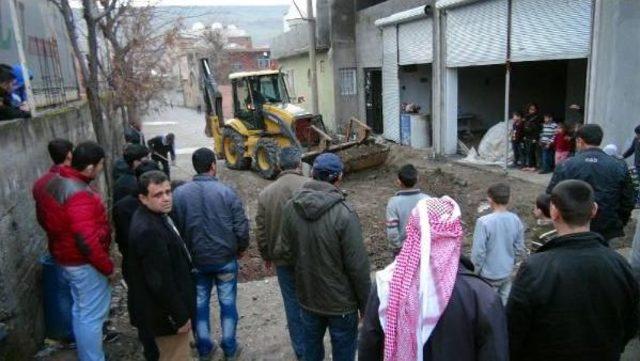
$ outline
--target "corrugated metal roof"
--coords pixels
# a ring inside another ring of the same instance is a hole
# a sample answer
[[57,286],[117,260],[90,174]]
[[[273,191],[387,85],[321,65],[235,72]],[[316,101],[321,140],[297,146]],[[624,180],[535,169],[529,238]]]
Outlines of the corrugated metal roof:
[[407,10],[402,12],[396,13],[384,18],[379,19],[375,21],[375,25],[379,27],[387,26],[410,21],[418,19],[427,17],[425,10],[425,5]]

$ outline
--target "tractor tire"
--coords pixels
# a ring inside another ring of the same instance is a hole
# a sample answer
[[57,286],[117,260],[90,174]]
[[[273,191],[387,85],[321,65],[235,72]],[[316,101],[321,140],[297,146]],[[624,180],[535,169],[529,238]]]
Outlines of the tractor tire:
[[270,180],[276,178],[280,171],[278,164],[278,160],[280,149],[276,141],[270,138],[260,138],[257,143],[254,154],[254,168],[259,175],[264,178]]
[[232,128],[224,128],[222,137],[224,157],[227,168],[237,170],[246,170],[250,168],[252,158],[244,157],[246,146],[246,138]]

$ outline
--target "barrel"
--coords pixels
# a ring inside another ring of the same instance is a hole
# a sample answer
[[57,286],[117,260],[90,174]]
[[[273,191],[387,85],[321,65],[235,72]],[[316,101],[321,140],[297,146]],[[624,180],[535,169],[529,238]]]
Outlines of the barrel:
[[72,306],[73,302],[69,285],[64,277],[62,268],[57,265],[50,254],[46,254],[39,259],[42,266],[43,301],[45,324],[45,333],[47,338],[60,341],[70,342],[74,339],[72,327]]

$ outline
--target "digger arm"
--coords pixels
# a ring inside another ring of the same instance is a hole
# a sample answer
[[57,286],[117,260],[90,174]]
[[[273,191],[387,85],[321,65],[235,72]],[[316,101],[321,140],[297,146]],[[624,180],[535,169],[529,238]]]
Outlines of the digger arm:
[[201,73],[203,90],[203,94],[205,106],[205,134],[210,137],[214,138],[215,153],[220,156],[223,152],[222,143],[222,130],[224,126],[224,119],[222,109],[222,95],[219,90],[215,78],[212,73],[212,69],[210,68],[208,59],[204,58],[200,60],[201,62]]
[[203,89],[203,94],[207,118],[212,116],[217,117],[217,124],[221,129],[223,125],[222,102],[222,96],[219,91],[217,83],[210,68],[208,59],[204,58],[201,61],[201,69]]

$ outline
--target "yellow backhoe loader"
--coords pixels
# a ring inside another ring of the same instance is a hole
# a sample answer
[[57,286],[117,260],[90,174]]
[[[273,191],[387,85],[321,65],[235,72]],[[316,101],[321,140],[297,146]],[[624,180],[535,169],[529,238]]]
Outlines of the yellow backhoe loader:
[[345,162],[345,171],[352,172],[382,164],[386,159],[389,152],[389,146],[377,144],[370,137],[371,128],[354,118],[348,122],[345,136],[342,141],[338,141],[329,136],[325,128],[321,115],[312,114],[293,104],[289,98],[283,74],[278,70],[266,70],[231,74],[233,105],[233,118],[224,121],[222,110],[222,97],[207,59],[201,59],[201,69],[204,89],[206,134],[214,139],[214,147],[217,157],[225,159],[227,168],[240,170],[254,168],[263,178],[274,179],[280,172],[277,161],[280,149],[293,146],[299,148],[304,162],[312,163],[316,156],[324,152],[332,152],[338,154]]

